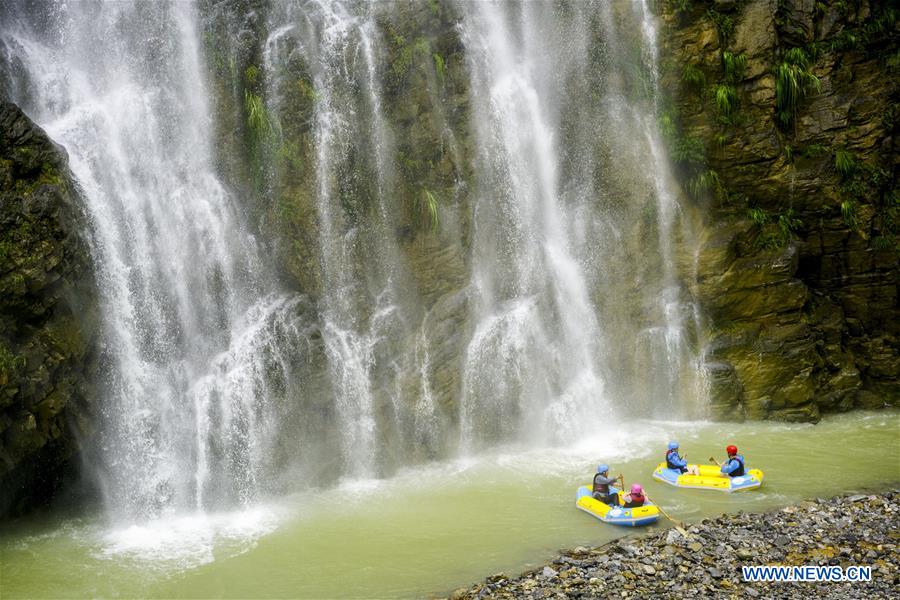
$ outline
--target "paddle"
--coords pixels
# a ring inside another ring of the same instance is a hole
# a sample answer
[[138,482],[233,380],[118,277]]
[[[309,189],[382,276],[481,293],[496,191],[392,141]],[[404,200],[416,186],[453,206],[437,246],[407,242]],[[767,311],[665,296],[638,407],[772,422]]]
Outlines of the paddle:
[[713,457],[710,457],[709,460],[710,461],[721,467],[723,463],[722,463],[718,461]]
[[686,537],[688,537],[687,532],[683,529],[684,523],[672,517],[662,508],[660,504],[655,502],[651,499],[645,493],[645,498],[649,501],[656,505],[661,514],[675,524],[680,533]]

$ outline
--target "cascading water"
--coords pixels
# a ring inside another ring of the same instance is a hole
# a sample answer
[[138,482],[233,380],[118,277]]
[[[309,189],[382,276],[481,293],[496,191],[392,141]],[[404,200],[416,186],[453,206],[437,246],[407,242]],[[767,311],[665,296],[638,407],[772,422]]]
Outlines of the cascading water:
[[276,340],[288,344],[296,331],[287,316],[293,302],[277,295],[234,199],[215,176],[212,159],[209,110],[194,7],[185,3],[61,3],[38,15],[22,9],[3,25],[10,52],[28,74],[16,99],[69,152],[72,171],[82,189],[92,227],[94,254],[106,323],[100,386],[104,394],[98,455],[101,484],[113,514],[134,518],[172,510],[248,501],[254,497],[271,464],[266,445],[277,428],[271,382],[288,375],[287,357],[277,347]]
[[479,183],[475,208],[475,223],[473,289],[476,299],[476,330],[467,350],[462,403],[464,441],[488,432],[490,440],[519,434],[524,429],[539,440],[560,440],[587,433],[612,415],[600,370],[605,341],[591,303],[583,271],[586,266],[575,257],[569,238],[575,221],[561,194],[559,158],[561,152],[555,112],[565,80],[565,69],[551,72],[547,62],[559,48],[584,49],[585,37],[576,25],[564,47],[546,31],[555,25],[553,11],[538,5],[507,6],[491,3],[466,4],[463,39],[469,51],[479,144]]
[[[397,344],[413,337],[407,320],[419,311],[398,293],[407,278],[388,222],[393,208],[388,204],[393,181],[392,146],[382,110],[381,93],[376,66],[378,43],[374,11],[377,5],[335,2],[311,2],[301,5],[290,2],[273,2],[264,62],[272,77],[270,110],[277,119],[287,110],[277,90],[291,86],[291,67],[300,62],[315,91],[312,137],[315,150],[314,190],[318,228],[318,257],[323,289],[320,316],[320,325],[329,367],[340,446],[340,472],[349,476],[373,476],[383,468],[384,435],[397,427],[396,415],[404,411],[404,400],[396,390],[397,368],[382,368],[384,364],[407,366],[414,357],[414,349]],[[393,416],[382,417],[385,401],[380,396],[389,396]]]
[[670,414],[674,410],[683,415],[700,416],[705,408],[706,390],[698,355],[694,348],[699,345],[700,320],[699,307],[689,299],[682,282],[695,276],[694,265],[688,260],[680,269],[677,263],[678,244],[689,248],[698,246],[693,234],[697,227],[689,208],[679,202],[676,194],[677,186],[672,175],[656,118],[660,112],[659,63],[657,44],[657,23],[645,0],[631,6],[635,20],[639,21],[641,34],[641,61],[648,98],[644,110],[632,115],[643,139],[645,156],[650,159],[650,174],[656,202],[656,224],[660,265],[658,304],[657,314],[662,316],[660,324],[648,327],[640,334],[649,349],[644,368],[657,385],[648,385],[644,392],[656,400],[657,414]]
[[592,271],[592,287],[605,333],[614,342],[615,352],[604,357],[614,374],[609,382],[612,393],[631,415],[696,416],[706,400],[697,357],[698,333],[697,309],[682,284],[694,274],[684,257],[693,256],[693,232],[697,226],[692,207],[680,201],[657,125],[660,99],[655,19],[643,2],[601,2],[581,7],[589,10],[580,16],[589,23],[595,40],[585,56],[583,81],[576,98],[591,97],[596,102],[571,108],[568,128],[573,151],[569,156],[571,177],[579,182],[574,189],[588,190],[597,197],[595,217],[586,219],[584,238],[591,259],[605,266]]
[[657,80],[654,18],[643,4],[602,2],[557,6],[546,3],[470,3],[462,27],[470,59],[477,116],[481,172],[476,224],[473,284],[478,297],[478,326],[468,350],[463,406],[470,431],[493,421],[518,433],[525,418],[538,437],[565,439],[627,415],[680,414],[702,402],[703,392],[691,343],[694,321],[684,318],[694,310],[679,281],[678,244],[690,244],[690,221],[682,213],[656,125]]
[[[566,442],[633,415],[682,414],[702,394],[695,355],[692,308],[680,282],[691,274],[680,258],[691,244],[690,219],[680,204],[655,123],[657,99],[655,29],[645,2],[517,3],[466,2],[405,7],[395,3],[272,0],[255,4],[236,20],[251,24],[227,40],[199,41],[215,10],[244,10],[216,3],[49,4],[36,13],[15,5],[3,9],[8,93],[68,151],[90,215],[106,325],[101,378],[103,417],[95,465],[112,511],[130,517],[246,503],[262,494],[352,477],[386,476],[403,464],[512,441],[533,445]],[[216,171],[228,149],[212,147],[216,129],[250,129],[253,160],[263,162],[253,186]],[[205,69],[218,60],[225,72],[238,70],[233,46],[254,59],[231,75],[245,122],[224,126]],[[295,240],[256,240],[256,210],[267,203],[296,209]],[[284,285],[269,249],[284,242],[306,261],[304,285]],[[451,18],[443,45],[465,57],[451,68],[428,39]],[[437,149],[426,159],[412,155],[401,130],[421,146],[432,128]],[[402,95],[415,67],[427,91],[409,100]],[[416,231],[407,221],[424,210],[432,222]],[[439,181],[424,174],[423,163],[452,174]],[[258,197],[237,197],[230,189],[249,189]],[[409,31],[411,21],[428,31]]]

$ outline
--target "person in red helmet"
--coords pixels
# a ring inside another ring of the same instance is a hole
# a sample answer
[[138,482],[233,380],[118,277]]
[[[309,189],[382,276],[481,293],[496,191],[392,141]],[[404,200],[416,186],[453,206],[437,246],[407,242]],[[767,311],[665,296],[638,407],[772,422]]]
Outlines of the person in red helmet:
[[644,497],[642,486],[636,483],[631,485],[631,493],[624,497],[625,504],[624,505],[625,508],[642,507],[646,500],[645,495]]
[[720,464],[721,472],[731,477],[743,476],[745,474],[744,457],[738,453],[737,447],[733,445],[729,445],[726,449],[728,456],[728,460],[723,463],[716,463]]

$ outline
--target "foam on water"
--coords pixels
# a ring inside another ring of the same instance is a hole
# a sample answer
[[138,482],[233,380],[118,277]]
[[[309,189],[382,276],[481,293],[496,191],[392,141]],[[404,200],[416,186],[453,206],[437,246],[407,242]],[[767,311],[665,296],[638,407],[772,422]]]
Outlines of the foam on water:
[[166,572],[170,574],[238,555],[253,548],[259,538],[275,530],[283,519],[282,509],[272,505],[259,505],[243,510],[218,513],[208,513],[200,512],[157,519],[140,524],[113,529],[99,534],[95,540],[96,545],[95,556],[106,560],[139,562],[143,567]]

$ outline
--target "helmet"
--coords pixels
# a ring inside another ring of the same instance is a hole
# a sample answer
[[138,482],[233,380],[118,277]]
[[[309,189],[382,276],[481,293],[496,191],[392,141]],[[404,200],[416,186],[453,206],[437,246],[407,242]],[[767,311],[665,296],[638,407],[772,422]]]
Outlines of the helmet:
[[729,456],[736,455],[738,451],[736,446],[732,445],[728,445],[730,446],[727,446],[726,451]]
[[600,464],[597,468],[597,473],[603,473],[608,471],[609,469],[608,465],[604,464]]
[[677,449],[679,446],[679,444],[675,441],[670,441],[668,445],[668,449],[671,450]]
[[637,483],[633,483],[631,487],[631,493],[634,494],[642,494],[642,486]]

